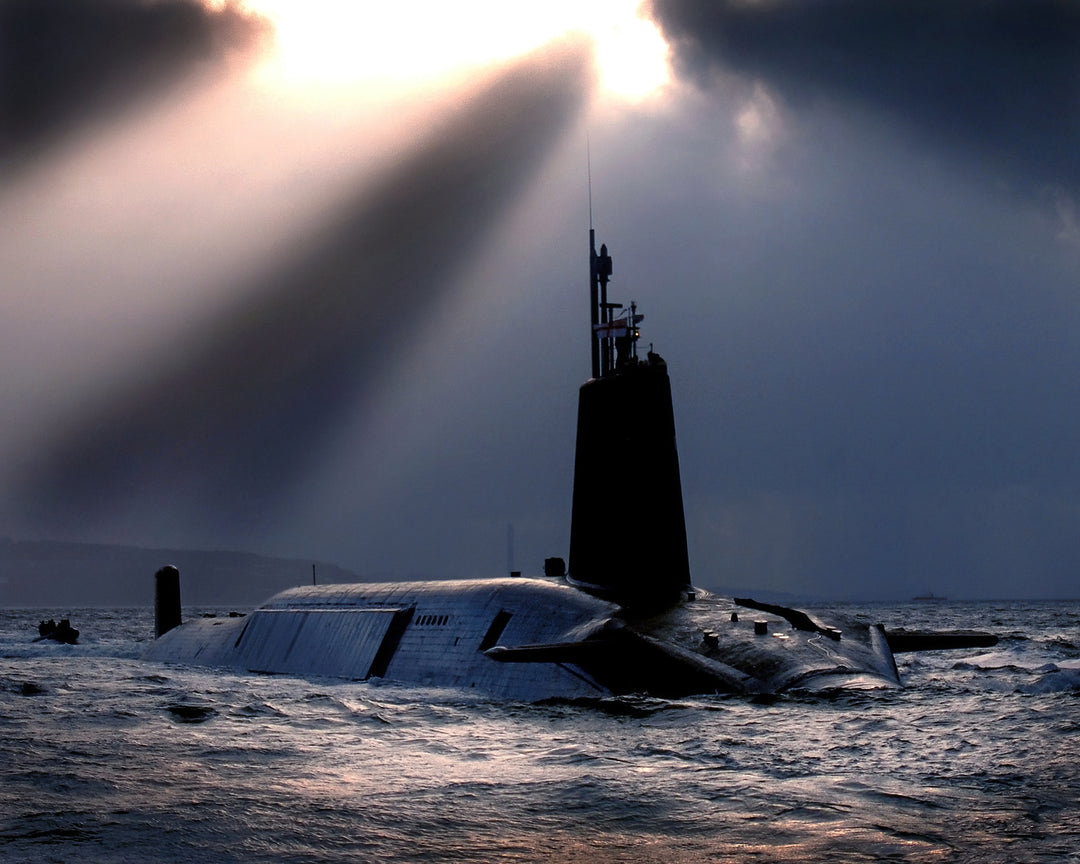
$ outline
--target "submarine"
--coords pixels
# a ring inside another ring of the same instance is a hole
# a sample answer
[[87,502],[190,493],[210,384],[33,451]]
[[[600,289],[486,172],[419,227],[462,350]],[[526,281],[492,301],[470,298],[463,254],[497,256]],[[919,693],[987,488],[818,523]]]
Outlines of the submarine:
[[840,617],[825,621],[809,612],[746,598],[722,598],[692,586],[670,382],[666,361],[651,349],[639,357],[641,313],[607,299],[613,264],[605,244],[597,252],[594,228],[589,230],[590,375],[579,391],[568,566],[560,557],[545,560],[544,577],[507,577],[445,581],[311,585],[284,590],[248,614],[181,621],[179,572],[166,566],[156,573],[155,638],[144,654],[145,660],[292,676],[375,681],[467,690],[497,698],[532,701],[642,694],[671,698],[713,693],[767,695],[804,691],[901,687],[894,652],[993,645],[997,637],[968,630],[923,634]]

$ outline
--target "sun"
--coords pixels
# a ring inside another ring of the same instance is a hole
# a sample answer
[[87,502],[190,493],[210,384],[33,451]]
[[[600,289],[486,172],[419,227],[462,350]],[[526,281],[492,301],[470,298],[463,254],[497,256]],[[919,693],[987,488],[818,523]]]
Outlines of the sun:
[[593,39],[601,82],[606,93],[636,101],[656,91],[669,81],[668,48],[657,26],[639,13],[640,0],[527,0],[511,3],[500,0],[399,0],[393,4],[360,0],[248,0],[247,6],[275,23],[278,47],[263,72],[288,86],[367,84],[392,86],[418,84],[517,56],[567,33],[583,32]]

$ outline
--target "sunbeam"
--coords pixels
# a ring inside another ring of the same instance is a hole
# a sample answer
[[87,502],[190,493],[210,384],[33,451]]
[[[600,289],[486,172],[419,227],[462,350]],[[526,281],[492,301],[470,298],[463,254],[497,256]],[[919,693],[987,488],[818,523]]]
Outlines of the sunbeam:
[[365,382],[382,368],[383,360],[471,256],[500,212],[523,190],[545,154],[576,113],[588,88],[587,53],[581,43],[569,43],[536,53],[494,74],[489,82],[462,96],[457,109],[438,127],[415,144],[382,178],[362,191],[341,218],[295,260],[255,287],[236,292],[247,298],[213,322],[209,332],[188,332],[147,360],[141,384],[127,388],[68,421],[23,476],[17,495],[20,512],[41,526],[60,514],[56,527],[102,525],[134,513],[179,525],[257,525],[276,509],[282,492],[319,453],[319,441],[334,431],[334,421],[364,394]]

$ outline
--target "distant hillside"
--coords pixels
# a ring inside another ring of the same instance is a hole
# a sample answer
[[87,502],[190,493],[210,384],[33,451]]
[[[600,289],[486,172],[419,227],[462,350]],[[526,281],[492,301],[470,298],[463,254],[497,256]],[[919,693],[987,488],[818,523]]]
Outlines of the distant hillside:
[[155,572],[167,563],[178,567],[181,574],[181,595],[184,606],[207,605],[249,607],[286,588],[311,583],[314,563],[319,584],[361,581],[354,573],[331,564],[298,559],[281,559],[240,552],[172,550],[47,541],[16,541],[0,538],[0,606],[46,606],[55,607],[152,605]]

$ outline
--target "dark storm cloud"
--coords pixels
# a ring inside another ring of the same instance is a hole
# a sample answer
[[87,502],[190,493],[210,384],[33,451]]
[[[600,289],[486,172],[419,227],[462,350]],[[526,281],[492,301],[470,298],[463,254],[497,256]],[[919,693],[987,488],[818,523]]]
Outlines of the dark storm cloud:
[[178,526],[253,527],[272,513],[303,468],[319,456],[320,447],[386,364],[385,355],[394,351],[473,254],[498,215],[513,202],[580,107],[588,89],[584,46],[577,45],[538,53],[495,75],[456,108],[448,120],[403,156],[374,189],[366,190],[330,232],[270,282],[245,295],[256,298],[216,322],[209,333],[190,333],[171,356],[152,358],[143,384],[100,405],[45,446],[46,460],[26,478],[17,500],[22,513],[32,512],[39,526],[65,528],[142,506],[175,514]]
[[[1073,199],[1080,187],[1080,2],[972,0],[651,0],[652,13],[671,44],[678,73],[700,85],[694,104],[707,131],[695,146],[752,163],[712,182],[719,191],[699,216],[703,236],[722,250],[685,277],[715,310],[722,332],[698,363],[721,371],[681,385],[698,391],[679,410],[683,463],[706,465],[685,481],[698,560],[719,562],[720,581],[832,596],[906,596],[932,589],[958,596],[1072,596],[1080,550],[1073,529],[1080,478],[1073,444],[1078,426],[1075,258]],[[687,172],[695,178],[716,176],[716,159]],[[1041,199],[1062,207],[1051,215],[1030,204]]]
[[955,148],[963,157],[989,161],[1028,185],[1059,184],[1075,193],[1080,189],[1080,4],[1071,0],[759,0],[652,0],[653,13],[674,48],[679,68],[707,79],[709,70],[723,69],[762,81],[794,106],[820,100],[854,103],[888,113],[912,129]]
[[0,158],[27,156],[86,121],[126,107],[137,95],[173,82],[203,64],[219,62],[232,50],[250,48],[269,34],[270,23],[231,4],[213,11],[196,0],[5,0],[0,3]]

